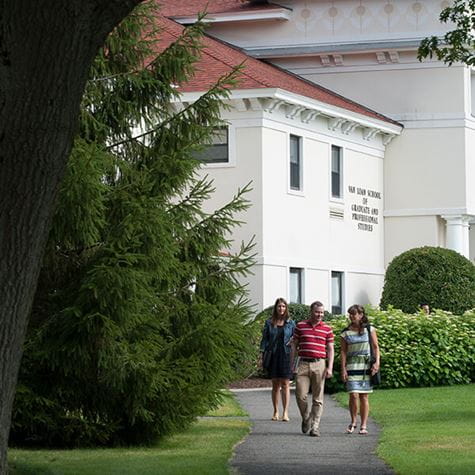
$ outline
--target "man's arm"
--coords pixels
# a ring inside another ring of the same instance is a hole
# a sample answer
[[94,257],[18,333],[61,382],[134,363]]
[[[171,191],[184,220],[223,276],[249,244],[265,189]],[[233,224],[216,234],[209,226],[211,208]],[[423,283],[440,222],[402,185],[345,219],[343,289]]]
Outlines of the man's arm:
[[293,338],[292,336],[291,343],[291,352],[290,357],[291,371],[294,373],[298,372],[297,371],[296,362],[296,358],[298,354],[298,345],[299,341],[298,337],[298,333],[297,329],[294,329]]
[[331,343],[327,343],[327,363],[326,374],[325,376],[327,379],[332,377],[333,373],[334,353],[334,344],[332,341]]

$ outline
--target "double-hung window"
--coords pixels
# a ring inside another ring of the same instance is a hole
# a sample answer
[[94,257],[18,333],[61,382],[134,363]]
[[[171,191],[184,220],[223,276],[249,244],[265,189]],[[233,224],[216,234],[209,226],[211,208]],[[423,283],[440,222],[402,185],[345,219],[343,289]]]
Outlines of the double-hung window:
[[343,172],[342,161],[342,148],[338,146],[332,145],[331,150],[331,194],[332,198],[343,198],[342,187],[342,176]]
[[290,296],[289,301],[292,303],[303,303],[303,268],[297,268],[291,267],[289,270],[289,291]]
[[290,190],[302,190],[302,171],[301,146],[302,138],[298,136],[294,135],[290,135]]
[[332,314],[343,314],[343,272],[333,271],[331,273],[331,293],[332,311],[331,309]]
[[214,128],[210,143],[202,150],[195,155],[197,159],[201,160],[202,162],[211,164],[216,163],[229,163],[229,131],[227,126]]

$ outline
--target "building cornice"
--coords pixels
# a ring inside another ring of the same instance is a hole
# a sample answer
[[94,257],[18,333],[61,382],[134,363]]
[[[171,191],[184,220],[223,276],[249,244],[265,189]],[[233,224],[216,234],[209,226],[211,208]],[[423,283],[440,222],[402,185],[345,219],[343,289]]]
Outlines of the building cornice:
[[[286,118],[307,124],[314,120],[323,118],[327,120],[328,129],[335,132],[339,132],[344,135],[348,135],[357,129],[361,131],[363,140],[370,141],[377,135],[381,135],[383,145],[388,145],[393,138],[401,133],[403,126],[367,116],[309,98],[277,88],[262,88],[258,89],[237,90],[232,91],[227,104],[239,111],[260,111],[271,114],[283,112]],[[204,92],[186,92],[181,95],[181,103],[191,103],[197,100]]]
[[[258,21],[286,21],[290,20],[291,10],[284,8],[280,8],[276,9],[247,12],[234,12],[212,13],[208,14],[203,20],[204,22],[211,23],[251,22]],[[198,19],[198,15],[191,15],[187,16],[169,17],[178,23],[186,25],[195,23]]]
[[348,42],[325,44],[293,45],[283,46],[259,47],[252,47],[244,48],[244,51],[250,56],[261,59],[292,57],[298,57],[320,55],[330,55],[342,53],[348,54],[355,53],[374,53],[384,51],[410,51],[417,50],[424,36],[419,38],[385,40],[381,41],[359,42]]
[[392,209],[384,211],[384,217],[405,217],[428,216],[439,216],[444,217],[445,220],[448,217],[454,217],[462,215],[472,215],[466,207],[462,207],[458,208],[427,208],[405,209]]

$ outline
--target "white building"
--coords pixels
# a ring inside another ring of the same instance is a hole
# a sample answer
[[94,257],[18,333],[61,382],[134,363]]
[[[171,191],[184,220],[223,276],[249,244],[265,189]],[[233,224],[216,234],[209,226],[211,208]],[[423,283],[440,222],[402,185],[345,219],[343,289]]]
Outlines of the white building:
[[[448,67],[437,61],[417,61],[417,47],[423,37],[445,32],[437,17],[447,3],[436,0],[334,0],[279,0],[279,5],[264,1],[210,0],[208,8],[210,25],[207,38],[200,71],[184,89],[183,102],[195,101],[219,76],[247,57],[242,81],[233,92],[229,111],[222,111],[230,126],[217,134],[215,146],[203,171],[214,178],[217,190],[213,207],[228,200],[237,189],[252,180],[252,207],[243,218],[247,223],[235,233],[237,242],[257,236],[257,265],[250,283],[251,297],[261,308],[269,305],[279,296],[308,303],[318,298],[337,313],[353,303],[378,304],[388,261],[405,250],[424,245],[449,247],[474,260],[475,254],[475,231],[470,231],[470,223],[475,221],[475,122],[471,97],[472,75],[470,69],[459,65]],[[208,1],[162,1],[162,14],[175,21],[164,21],[171,36],[179,33],[179,24],[191,24]]]

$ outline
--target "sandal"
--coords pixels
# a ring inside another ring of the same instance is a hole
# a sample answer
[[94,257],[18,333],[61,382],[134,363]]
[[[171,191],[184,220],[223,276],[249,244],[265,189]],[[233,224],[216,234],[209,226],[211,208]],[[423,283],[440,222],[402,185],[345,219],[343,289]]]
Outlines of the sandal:
[[273,421],[277,421],[279,420],[279,416],[278,414],[274,414],[271,419]]
[[367,435],[368,433],[368,431],[366,427],[365,426],[361,426],[359,432],[360,435]]
[[356,424],[352,425],[354,424],[349,424],[346,430],[347,435],[348,434],[352,434],[356,428],[357,426]]

